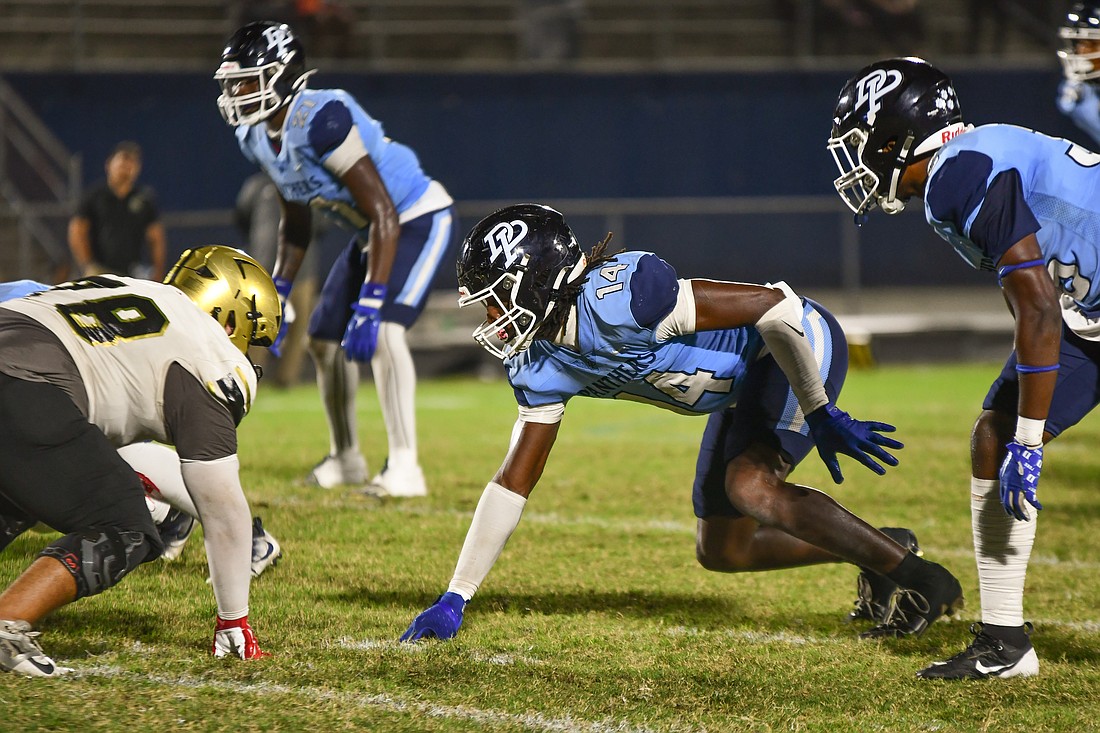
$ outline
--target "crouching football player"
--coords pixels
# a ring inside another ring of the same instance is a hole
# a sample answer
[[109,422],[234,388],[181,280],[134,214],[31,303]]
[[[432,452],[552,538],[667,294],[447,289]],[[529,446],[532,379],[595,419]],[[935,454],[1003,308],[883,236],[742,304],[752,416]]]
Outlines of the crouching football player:
[[898,460],[886,450],[903,446],[881,433],[894,431],[891,425],[855,420],[834,405],[847,372],[847,344],[834,318],[818,304],[799,298],[785,283],[763,286],[699,279],[678,279],[671,266],[650,252],[625,252],[608,256],[602,243],[586,259],[560,212],[528,203],[504,208],[481,221],[465,239],[458,263],[460,304],[484,307],[487,317],[473,337],[503,361],[520,410],[508,455],[480,499],[447,592],[411,623],[401,640],[455,636],[467,604],[482,583],[516,526],[552,450],[568,400],[577,396],[629,399],[709,417],[699,452],[693,498],[697,524],[697,558],[705,569],[722,572],[754,571],[848,561],[897,585],[883,621],[863,635],[872,638],[919,634],[936,619],[962,605],[961,585],[947,569],[924,559],[849,512],[825,493],[787,481],[788,474],[815,446],[838,484],[843,479],[836,454],[845,453],[880,475]]
[[204,534],[217,609],[212,653],[250,658],[264,656],[248,621],[252,536],[251,514],[239,483],[236,427],[252,405],[258,379],[246,355],[248,345],[269,346],[280,328],[281,310],[273,282],[260,265],[242,252],[221,246],[186,251],[163,284],[117,276],[94,276],[0,304],[0,548],[13,536],[5,528],[34,519],[62,532],[0,596],[0,669],[33,676],[56,676],[67,671],[41,651],[34,628],[48,613],[77,599],[107,590],[144,562],[158,558],[163,548],[138,476],[117,452],[117,447],[148,439],[174,444],[180,458],[182,479],[205,523]]

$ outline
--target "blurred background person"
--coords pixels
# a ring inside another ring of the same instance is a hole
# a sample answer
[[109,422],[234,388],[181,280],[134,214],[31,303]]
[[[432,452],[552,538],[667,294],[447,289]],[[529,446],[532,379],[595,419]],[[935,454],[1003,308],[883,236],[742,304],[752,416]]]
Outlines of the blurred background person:
[[585,13],[584,0],[523,0],[519,7],[520,29],[520,56],[525,60],[542,63],[554,63],[574,60],[580,53],[580,23]]
[[[257,354],[257,363],[266,370],[277,386],[287,387],[298,383],[303,367],[304,356],[306,351],[308,317],[297,318],[296,314],[309,314],[317,300],[317,248],[316,243],[307,252],[295,281],[297,286],[293,290],[286,305],[286,312],[290,314],[285,338],[278,356],[266,350]],[[279,193],[274,183],[266,173],[261,171],[247,177],[238,194],[234,211],[235,224],[247,243],[245,249],[269,271],[273,271],[276,258],[280,217],[281,213]],[[323,218],[315,216],[313,237],[316,241],[324,231]]]
[[112,273],[161,281],[165,275],[166,237],[153,191],[150,187],[137,184],[142,167],[142,150],[135,141],[122,141],[115,146],[105,163],[106,179],[86,191],[68,227],[68,242],[76,270],[69,276],[84,277],[97,274]]

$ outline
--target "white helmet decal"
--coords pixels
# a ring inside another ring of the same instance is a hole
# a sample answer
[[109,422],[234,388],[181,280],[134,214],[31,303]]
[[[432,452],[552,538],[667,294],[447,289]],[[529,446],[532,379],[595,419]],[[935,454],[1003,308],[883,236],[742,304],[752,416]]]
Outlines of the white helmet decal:
[[494,226],[485,236],[484,240],[490,249],[492,262],[496,262],[499,257],[504,256],[504,268],[510,267],[514,263],[518,256],[516,248],[525,238],[529,231],[527,223],[518,219],[510,222],[501,222]]
[[861,108],[866,102],[867,106],[866,121],[870,126],[874,124],[877,113],[881,108],[880,99],[901,84],[903,79],[901,72],[895,69],[877,69],[858,81],[856,86],[857,98],[856,109]]
[[283,57],[292,37],[285,26],[280,25],[266,28],[261,32],[268,43],[268,49],[278,48],[277,53],[278,57]]

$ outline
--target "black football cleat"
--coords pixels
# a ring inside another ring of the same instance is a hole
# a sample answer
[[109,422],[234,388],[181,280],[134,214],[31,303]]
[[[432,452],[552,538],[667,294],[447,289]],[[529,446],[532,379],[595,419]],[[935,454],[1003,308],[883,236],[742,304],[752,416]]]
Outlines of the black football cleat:
[[[897,584],[887,577],[869,570],[861,570],[857,578],[857,597],[845,620],[849,622],[865,620],[881,624],[885,619],[891,597],[898,588]],[[885,527],[879,530],[902,546],[919,556],[923,556],[923,552],[919,547],[915,534],[910,529]]]
[[923,578],[911,588],[898,588],[891,597],[882,623],[861,634],[860,639],[898,638],[921,635],[929,625],[942,616],[951,615],[962,608],[964,604],[961,584],[948,570],[939,564],[926,561],[926,567]]
[[1030,622],[1024,623],[1024,631],[1027,638],[1024,646],[1016,647],[985,633],[982,623],[971,624],[970,631],[976,637],[965,650],[945,661],[936,662],[917,672],[917,677],[924,679],[942,679],[947,680],[1022,677],[1036,676],[1039,671],[1039,661],[1029,638],[1033,628]]

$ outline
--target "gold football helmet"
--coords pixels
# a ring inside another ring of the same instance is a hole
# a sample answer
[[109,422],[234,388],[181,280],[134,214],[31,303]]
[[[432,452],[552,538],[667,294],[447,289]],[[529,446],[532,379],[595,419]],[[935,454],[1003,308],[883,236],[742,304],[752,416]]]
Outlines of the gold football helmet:
[[271,277],[259,262],[241,250],[219,245],[211,245],[186,250],[163,281],[185,292],[203,311],[210,313],[220,325],[231,327],[230,340],[245,354],[249,345],[270,347],[278,334],[282,318],[281,304]]

